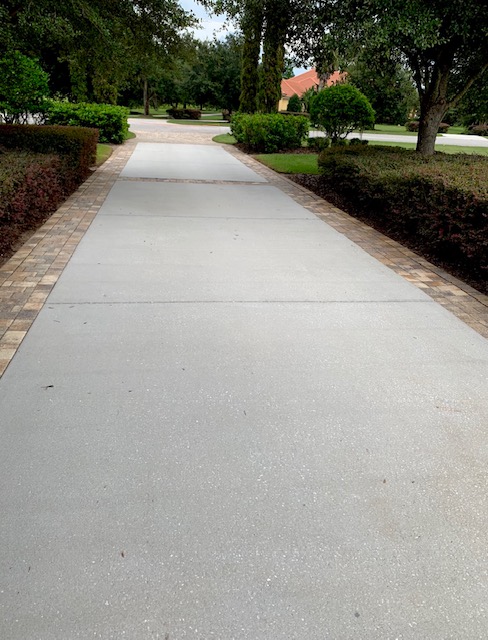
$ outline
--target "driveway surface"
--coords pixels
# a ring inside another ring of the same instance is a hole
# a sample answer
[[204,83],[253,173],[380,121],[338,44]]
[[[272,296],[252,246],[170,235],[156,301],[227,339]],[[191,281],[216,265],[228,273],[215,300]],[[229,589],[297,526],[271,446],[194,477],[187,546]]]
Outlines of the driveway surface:
[[488,341],[223,149],[212,145],[141,143],[131,157],[0,381],[0,638],[7,640],[131,639],[274,640],[482,639],[488,636],[486,597],[488,582]]
[[[199,125],[186,125],[174,124],[170,121],[157,119],[150,120],[138,119],[134,118],[129,120],[131,126],[131,130],[137,132],[138,136],[150,135],[155,136],[164,134],[166,137],[174,132],[174,134],[188,133],[193,135],[198,134],[202,136],[206,135],[209,141],[214,136],[225,133],[230,133],[230,127],[223,126]],[[488,147],[488,139],[482,136],[478,136],[459,134],[442,134],[436,138],[436,144],[445,145],[477,147]],[[365,133],[361,136],[366,140],[373,142],[377,141],[392,142],[405,142],[416,143],[418,137],[401,135],[377,133]],[[324,134],[318,131],[310,131],[310,137],[322,137]],[[347,136],[350,138],[357,137],[358,133],[354,133]]]

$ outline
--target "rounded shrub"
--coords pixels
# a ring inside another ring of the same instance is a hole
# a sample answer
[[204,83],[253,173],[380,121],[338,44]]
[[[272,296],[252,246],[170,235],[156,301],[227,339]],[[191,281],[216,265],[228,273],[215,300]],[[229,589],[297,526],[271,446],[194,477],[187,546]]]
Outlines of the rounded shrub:
[[338,84],[324,89],[315,96],[311,103],[310,110],[312,122],[327,133],[333,142],[346,137],[348,133],[357,128],[362,129],[372,128],[374,125],[375,113],[368,99],[356,87],[346,84]]
[[288,102],[287,109],[287,111],[292,112],[301,112],[302,110],[302,103],[298,95],[297,94],[293,94],[290,98]]

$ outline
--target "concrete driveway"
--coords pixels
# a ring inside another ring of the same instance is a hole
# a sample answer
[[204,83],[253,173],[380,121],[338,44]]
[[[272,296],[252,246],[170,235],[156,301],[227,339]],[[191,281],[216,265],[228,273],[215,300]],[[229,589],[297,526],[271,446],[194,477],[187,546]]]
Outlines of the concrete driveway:
[[[225,133],[230,133],[230,127],[223,126],[189,125],[174,124],[164,119],[153,119],[149,120],[133,118],[129,120],[131,131],[135,131],[140,139],[145,139],[144,136],[151,136],[147,139],[155,140],[159,136],[165,136],[164,140],[168,140],[168,136],[174,136],[177,141],[177,137],[186,134],[194,137],[193,141],[198,143],[200,137],[204,136],[206,141],[210,141],[214,136]],[[443,134],[437,137],[436,144],[445,145],[477,147],[488,147],[488,139],[484,137],[458,134]],[[407,142],[416,143],[417,137],[411,136],[376,133],[363,133],[362,138],[373,142],[377,141],[390,142]],[[322,137],[324,133],[317,131],[310,131],[310,137]],[[355,133],[348,136],[350,138],[359,136]]]
[[158,143],[138,144],[0,381],[0,636],[7,640],[128,639],[203,640],[473,639],[486,637],[488,622],[486,608],[488,528],[487,479],[488,341],[428,297],[220,146]]

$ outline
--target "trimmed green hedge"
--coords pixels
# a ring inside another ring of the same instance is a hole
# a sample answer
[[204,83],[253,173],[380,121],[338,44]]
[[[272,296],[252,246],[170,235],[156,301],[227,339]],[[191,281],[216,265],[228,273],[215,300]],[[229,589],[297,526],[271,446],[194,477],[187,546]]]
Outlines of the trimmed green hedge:
[[398,237],[409,238],[426,249],[428,254],[486,284],[488,273],[488,159],[478,156],[438,154],[427,159],[412,151],[395,147],[357,146],[327,148],[319,156],[318,162],[322,174],[319,179],[323,190],[337,193],[365,216],[380,222],[382,228]]
[[45,114],[50,125],[63,125],[95,128],[99,130],[99,141],[103,143],[113,143],[118,144],[122,143],[127,139],[129,128],[127,120],[129,113],[129,109],[119,106],[100,104],[81,103],[51,102]]
[[264,153],[272,153],[283,150],[299,148],[309,135],[309,122],[307,118],[302,116],[291,117],[280,114],[256,114],[252,115],[242,114],[235,114],[231,121],[231,131],[238,142],[245,145],[250,151]]

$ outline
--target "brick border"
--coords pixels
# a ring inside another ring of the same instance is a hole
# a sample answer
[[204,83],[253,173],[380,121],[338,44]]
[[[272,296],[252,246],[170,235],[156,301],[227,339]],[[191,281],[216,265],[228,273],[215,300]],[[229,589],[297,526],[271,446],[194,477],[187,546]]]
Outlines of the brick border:
[[6,369],[62,272],[90,225],[135,148],[135,140],[130,140],[120,147],[115,148],[110,158],[87,179],[0,269],[0,378]]
[[[114,150],[110,158],[73,194],[63,204],[0,269],[0,378],[5,371],[48,296],[120,174],[139,140],[131,140]],[[284,176],[273,171],[250,156],[229,145],[225,145],[226,150],[268,181],[344,235],[376,259],[419,288],[484,337],[488,339],[488,296],[482,294],[413,252],[337,208],[313,193]]]

